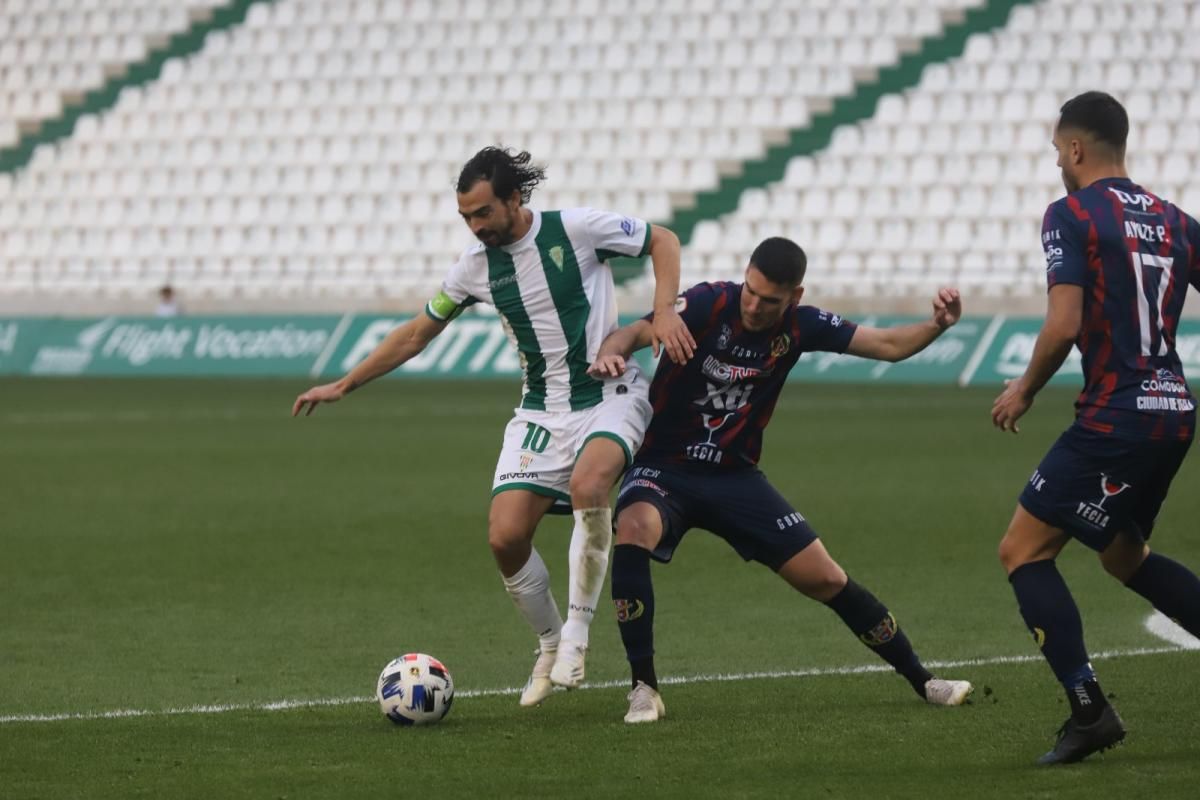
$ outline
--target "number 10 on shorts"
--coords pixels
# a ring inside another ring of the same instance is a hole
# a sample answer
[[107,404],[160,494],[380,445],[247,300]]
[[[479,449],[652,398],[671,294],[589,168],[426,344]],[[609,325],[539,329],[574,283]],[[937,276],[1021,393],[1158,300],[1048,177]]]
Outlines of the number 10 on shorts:
[[521,449],[533,452],[539,454],[544,452],[551,438],[551,434],[549,430],[534,423],[526,422],[526,433],[523,441],[521,445]]

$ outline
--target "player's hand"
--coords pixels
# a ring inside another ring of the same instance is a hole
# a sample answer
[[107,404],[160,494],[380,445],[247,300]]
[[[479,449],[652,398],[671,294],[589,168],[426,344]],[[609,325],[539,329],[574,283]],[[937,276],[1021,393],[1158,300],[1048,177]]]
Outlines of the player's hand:
[[960,293],[957,289],[949,287],[942,287],[933,300],[933,319],[940,329],[944,330],[956,324],[961,317],[962,309]]
[[307,405],[306,416],[310,415],[320,403],[333,403],[341,399],[347,393],[340,385],[340,381],[314,387],[297,397],[292,408],[292,417],[297,416]]
[[1010,431],[1014,433],[1020,433],[1016,421],[1027,412],[1033,403],[1033,398],[1028,396],[1024,389],[1023,381],[1019,379],[1010,379],[1005,382],[1006,389],[995,399],[992,410],[992,420],[994,425],[1002,431]]
[[696,343],[690,331],[678,313],[672,308],[662,312],[655,312],[652,324],[652,337],[651,342],[654,354],[657,358],[660,353],[660,343],[665,349],[667,354],[674,363],[682,365],[692,357],[696,347]]
[[613,355],[599,356],[595,362],[589,367],[587,371],[590,376],[601,379],[608,378],[617,378],[621,376],[625,373],[626,365],[626,359],[620,355],[614,354]]

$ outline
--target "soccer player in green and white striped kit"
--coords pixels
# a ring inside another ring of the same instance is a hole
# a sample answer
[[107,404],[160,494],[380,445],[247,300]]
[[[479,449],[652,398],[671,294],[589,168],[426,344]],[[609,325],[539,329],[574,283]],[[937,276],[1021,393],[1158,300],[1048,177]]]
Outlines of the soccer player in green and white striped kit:
[[[651,415],[647,381],[633,365],[620,380],[599,381],[586,373],[605,337],[618,327],[613,278],[606,261],[611,257],[650,255],[656,280],[653,329],[655,354],[661,345],[671,359],[681,364],[693,355],[695,342],[674,307],[679,286],[680,244],[673,232],[632,217],[586,208],[542,212],[525,206],[545,171],[531,162],[530,154],[488,146],[465,164],[456,186],[459,212],[479,241],[461,255],[422,314],[396,328],[366,359],[338,381],[312,388],[295,399],[293,414],[311,413],[320,402],[332,402],[416,356],[466,307],[480,301],[494,306],[519,353],[524,373],[523,399],[506,428],[494,478],[489,519],[489,542],[509,595],[540,639],[536,662],[519,702],[526,706],[539,704],[558,685],[573,689],[583,682],[589,627],[606,575],[612,532],[609,491],[638,450]],[[537,525],[548,511],[573,509],[575,523],[569,551],[569,606],[565,625],[552,595],[547,568],[531,542]]]

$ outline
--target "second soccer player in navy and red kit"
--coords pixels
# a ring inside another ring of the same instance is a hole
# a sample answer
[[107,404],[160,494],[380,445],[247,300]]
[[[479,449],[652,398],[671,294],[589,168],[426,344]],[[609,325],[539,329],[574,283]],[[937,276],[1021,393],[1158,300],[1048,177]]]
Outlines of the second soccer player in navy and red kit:
[[1041,232],[1048,277],[1048,312],[1028,368],[995,401],[991,416],[998,429],[1013,431],[1042,388],[1076,345],[1082,356],[1085,387],[1076,401],[1076,420],[1050,449],[1025,487],[998,552],[1025,621],[1067,695],[1072,711],[1053,748],[1039,760],[1044,764],[1072,763],[1123,740],[1126,728],[1102,690],[1087,656],[1079,611],[1054,559],[1072,537],[1097,552],[1105,570],[1195,636],[1200,636],[1200,579],[1185,566],[1149,549],[1147,542],[1172,480],[1192,441],[1196,421],[1195,402],[1174,347],[1177,327],[1189,285],[1200,288],[1200,225],[1191,217],[1130,179],[1124,166],[1129,120],[1120,102],[1102,92],[1086,92],[1065,103],[1052,136],[1067,196],[1049,205]]

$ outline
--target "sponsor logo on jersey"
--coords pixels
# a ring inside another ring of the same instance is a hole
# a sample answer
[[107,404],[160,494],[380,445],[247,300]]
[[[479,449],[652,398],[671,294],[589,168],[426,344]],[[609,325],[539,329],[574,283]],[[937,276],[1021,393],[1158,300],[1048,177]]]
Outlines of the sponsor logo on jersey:
[[1160,411],[1169,411],[1190,412],[1196,409],[1192,400],[1184,398],[1153,396],[1138,396],[1136,400],[1137,410]]
[[1123,205],[1137,207],[1144,211],[1152,207],[1156,202],[1155,198],[1146,194],[1130,194],[1114,187],[1109,187],[1108,191],[1114,194],[1121,201]]
[[562,246],[556,245],[549,249],[548,254],[551,260],[557,268],[561,271],[564,265],[564,251]]
[[1051,229],[1043,232],[1042,239],[1047,266],[1046,268],[1047,272],[1051,272],[1061,266],[1063,261],[1063,251],[1061,247],[1052,244],[1052,242],[1056,242],[1061,240],[1061,229]]
[[621,229],[625,234],[627,236],[633,236],[634,231],[636,226],[634,220],[628,217],[624,217],[621,221],[620,225]]
[[[1189,412],[1194,410],[1195,404],[1189,396],[1190,390],[1183,378],[1167,369],[1158,369],[1153,378],[1142,381],[1140,387],[1143,392],[1154,392],[1158,395],[1141,395],[1137,397],[1136,403],[1138,410],[1164,410]],[[1184,395],[1182,397],[1165,397],[1160,394]]]
[[712,355],[708,355],[702,367],[702,373],[707,376],[723,383],[731,383],[770,373],[758,368],[728,364],[718,359]]

